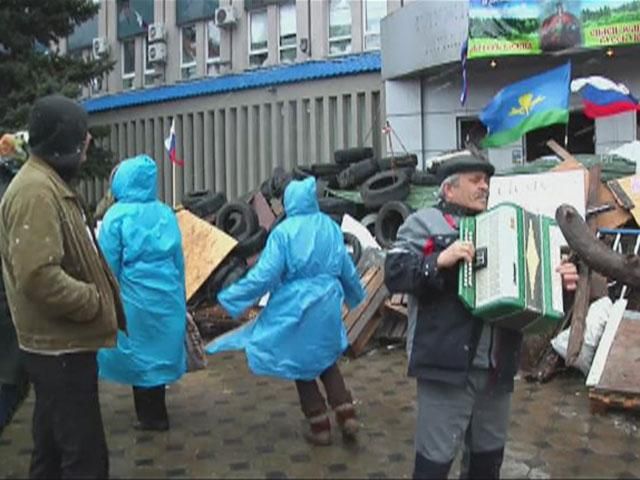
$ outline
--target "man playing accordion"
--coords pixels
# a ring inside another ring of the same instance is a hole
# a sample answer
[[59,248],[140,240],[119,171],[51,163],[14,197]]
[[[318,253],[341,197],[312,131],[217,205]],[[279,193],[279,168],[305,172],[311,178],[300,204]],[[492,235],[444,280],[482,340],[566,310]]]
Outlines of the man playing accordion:
[[[522,339],[521,331],[497,327],[472,314],[458,297],[458,266],[460,262],[473,262],[475,254],[473,244],[457,240],[459,220],[465,216],[474,216],[487,209],[490,177],[494,174],[494,166],[466,150],[451,155],[439,165],[437,173],[440,184],[440,199],[435,207],[422,209],[410,215],[399,229],[397,239],[387,256],[385,266],[385,282],[389,292],[409,293],[409,327],[407,337],[409,375],[417,378],[418,413],[415,442],[416,452],[413,478],[446,478],[458,448],[464,440],[468,463],[468,478],[498,478],[503,459],[514,379],[518,369]],[[565,262],[558,268],[565,290],[575,290],[578,277],[575,265]]]

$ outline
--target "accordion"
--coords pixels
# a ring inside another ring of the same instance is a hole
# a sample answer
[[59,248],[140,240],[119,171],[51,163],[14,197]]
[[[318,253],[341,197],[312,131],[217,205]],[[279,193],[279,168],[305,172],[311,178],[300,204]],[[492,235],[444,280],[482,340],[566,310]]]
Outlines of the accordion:
[[470,242],[474,245],[476,252],[474,263],[465,262],[460,265],[458,293],[464,304],[476,315],[496,326],[528,332],[538,331],[555,324],[563,317],[563,296],[561,275],[555,271],[561,262],[561,249],[565,242],[560,229],[551,218],[531,213],[514,204],[504,203],[474,217],[465,217],[461,220],[459,230],[460,240]]

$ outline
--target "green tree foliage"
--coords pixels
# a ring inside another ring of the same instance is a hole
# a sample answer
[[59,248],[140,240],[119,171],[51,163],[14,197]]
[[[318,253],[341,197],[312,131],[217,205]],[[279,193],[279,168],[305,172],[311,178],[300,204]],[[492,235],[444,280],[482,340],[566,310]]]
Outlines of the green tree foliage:
[[[100,5],[91,0],[0,0],[0,134],[26,129],[30,107],[37,98],[52,93],[60,93],[72,98],[78,98],[83,88],[90,86],[91,82],[101,78],[113,68],[113,62],[108,59],[83,59],[78,56],[62,55],[57,46],[60,40],[70,35],[75,27],[97,14]],[[111,168],[111,152],[101,147],[101,139],[110,132],[103,129],[91,129],[95,140],[89,152],[89,158],[83,170],[83,176],[107,176]]]

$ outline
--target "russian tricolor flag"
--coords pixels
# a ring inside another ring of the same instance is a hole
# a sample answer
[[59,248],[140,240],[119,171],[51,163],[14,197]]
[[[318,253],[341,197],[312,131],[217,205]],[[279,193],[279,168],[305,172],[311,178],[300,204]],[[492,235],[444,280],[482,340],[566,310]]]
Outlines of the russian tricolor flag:
[[633,96],[625,85],[621,84],[617,84],[607,78],[599,76],[592,76],[590,77],[576,79],[571,82],[571,91],[575,93],[580,91],[584,107],[584,114],[590,118],[601,118],[629,111],[633,111],[640,110],[640,104],[637,99]]
[[184,161],[177,158],[176,144],[175,123],[175,119],[172,119],[169,135],[164,141],[165,147],[168,152],[170,160],[175,164],[179,166],[184,166]]

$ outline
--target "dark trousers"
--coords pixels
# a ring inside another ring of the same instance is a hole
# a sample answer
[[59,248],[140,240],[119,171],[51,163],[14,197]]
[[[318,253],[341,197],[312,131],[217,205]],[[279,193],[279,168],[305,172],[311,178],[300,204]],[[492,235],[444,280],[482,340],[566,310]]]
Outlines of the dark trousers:
[[153,387],[133,387],[133,393],[135,409],[137,417],[140,423],[144,425],[154,425],[160,423],[168,423],[168,418],[165,395],[166,389],[164,385]]
[[30,469],[30,478],[108,478],[108,454],[100,408],[98,392],[96,352],[84,352],[61,355],[41,355],[30,353],[25,354],[27,371],[33,384],[35,393],[35,406],[33,415],[32,430],[34,446]]
[[[320,375],[320,379],[324,386],[330,407],[335,408],[342,405],[352,403],[352,397],[350,393],[347,389],[342,375],[337,364],[335,364],[326,370]],[[301,405],[302,410],[305,416],[309,418],[325,413],[327,409],[325,400],[319,388],[317,380],[306,381],[300,380],[296,380],[296,385]]]

